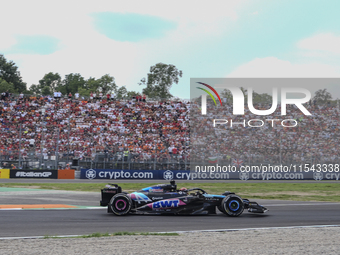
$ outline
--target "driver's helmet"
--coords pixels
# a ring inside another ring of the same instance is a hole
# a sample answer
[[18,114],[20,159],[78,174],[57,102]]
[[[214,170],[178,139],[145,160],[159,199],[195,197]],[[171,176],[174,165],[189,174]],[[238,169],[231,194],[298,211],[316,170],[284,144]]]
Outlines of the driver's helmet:
[[183,187],[178,191],[187,192],[188,192],[188,189],[184,187]]

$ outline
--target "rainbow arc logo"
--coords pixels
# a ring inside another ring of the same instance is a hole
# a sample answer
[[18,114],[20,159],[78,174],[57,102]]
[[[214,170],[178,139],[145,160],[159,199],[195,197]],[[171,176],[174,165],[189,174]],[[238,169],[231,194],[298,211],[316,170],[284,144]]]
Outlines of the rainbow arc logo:
[[[219,100],[221,106],[222,106],[222,102],[220,97],[216,90],[211,86],[207,84],[200,82],[196,82],[198,83],[205,86],[215,93],[215,94]],[[212,93],[208,90],[200,87],[196,87],[199,89],[204,91],[208,94],[209,94],[213,101],[214,101],[216,107],[217,105],[215,98]]]

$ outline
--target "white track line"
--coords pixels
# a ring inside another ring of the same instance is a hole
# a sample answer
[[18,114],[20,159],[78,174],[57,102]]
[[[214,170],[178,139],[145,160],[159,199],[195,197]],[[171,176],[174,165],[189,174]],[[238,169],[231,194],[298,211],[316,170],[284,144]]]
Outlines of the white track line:
[[82,236],[84,235],[62,235],[60,236],[39,236],[23,237],[0,237],[0,240],[4,240],[21,239],[36,239],[53,238],[66,238],[71,237],[69,238]]
[[0,209],[0,211],[4,211],[17,210],[31,210],[29,211],[34,210],[75,210],[75,209],[79,210],[83,210],[87,209],[91,210],[96,209],[106,209],[106,207],[88,207],[84,208],[6,208]]
[[297,203],[293,204],[295,203],[289,204],[262,204],[260,205],[267,206],[304,206],[306,205],[311,206],[330,205],[340,205],[340,203],[336,203],[332,202],[326,203],[321,202],[318,202],[314,203]]
[[[340,205],[340,203],[327,203],[318,202],[314,203],[301,203],[283,204],[260,204],[266,207],[271,207],[271,206],[275,207],[284,206],[314,206],[333,205]],[[104,207],[98,206],[99,207],[95,207],[77,208],[31,208],[27,209],[19,208],[6,208],[0,209],[0,211],[3,210],[72,210],[77,209],[81,210],[88,209],[105,209],[108,207]]]
[[0,209],[1,210],[23,210],[23,208],[2,208],[4,209]]
[[278,227],[273,227],[255,228],[250,228],[232,229],[219,229],[205,230],[201,230],[183,231],[179,231],[161,232],[156,232],[159,233],[179,233],[177,234],[184,233],[188,233],[207,232],[224,232],[241,231],[260,230],[265,230],[284,229],[289,229],[308,228],[317,228],[336,227],[340,227],[340,225],[310,225],[308,226],[296,226]]
[[[151,234],[154,233],[164,234],[167,233],[179,233],[177,234],[185,233],[189,233],[210,232],[226,232],[241,231],[262,230],[266,230],[285,229],[289,229],[310,228],[319,228],[336,227],[340,227],[340,225],[311,225],[309,226],[297,226],[279,227],[275,227],[255,228],[251,228],[231,229],[221,229],[203,230],[183,231],[179,231],[159,232],[150,232]],[[55,238],[67,238],[80,237],[85,235],[60,235],[58,236],[38,236],[18,237],[0,237],[0,240],[25,239],[34,239]]]

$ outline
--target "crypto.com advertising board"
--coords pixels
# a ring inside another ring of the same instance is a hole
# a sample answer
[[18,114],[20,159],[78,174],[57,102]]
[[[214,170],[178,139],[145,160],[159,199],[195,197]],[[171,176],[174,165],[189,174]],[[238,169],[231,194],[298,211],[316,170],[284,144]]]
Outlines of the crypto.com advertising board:
[[335,78],[197,78],[192,78],[190,82],[191,104],[190,114],[191,162],[191,172],[202,173],[230,173],[234,172],[257,173],[339,173],[339,146],[340,132],[339,97],[340,79]]

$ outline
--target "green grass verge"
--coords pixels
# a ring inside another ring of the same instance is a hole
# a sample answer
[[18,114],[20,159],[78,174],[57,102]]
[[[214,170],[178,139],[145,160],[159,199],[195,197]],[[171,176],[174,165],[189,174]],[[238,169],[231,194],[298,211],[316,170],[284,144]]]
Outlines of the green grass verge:
[[[182,183],[178,184],[178,187],[184,187],[188,188],[199,187],[212,194],[220,194],[227,190],[231,191],[245,198],[254,199],[275,199],[284,200],[307,201],[317,201],[340,202],[340,187],[339,183],[324,183],[320,182],[310,183],[259,183],[244,182],[240,183],[234,183],[218,182],[216,183]],[[100,192],[100,189],[106,185],[102,183],[46,183],[1,183],[0,187],[13,187],[28,188],[51,189],[58,190],[79,191]],[[124,191],[130,192],[138,190],[148,186],[151,186],[158,183],[120,183],[120,185]]]

